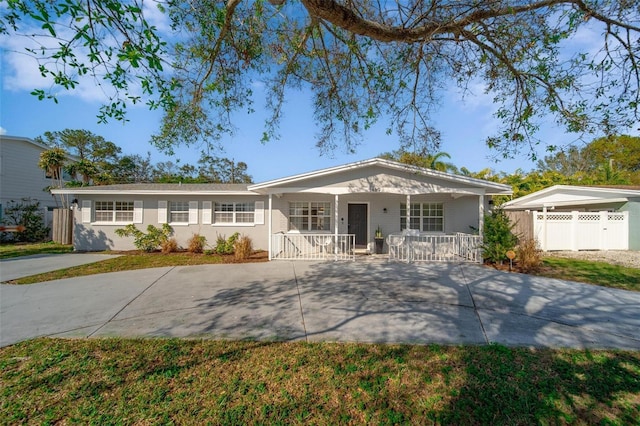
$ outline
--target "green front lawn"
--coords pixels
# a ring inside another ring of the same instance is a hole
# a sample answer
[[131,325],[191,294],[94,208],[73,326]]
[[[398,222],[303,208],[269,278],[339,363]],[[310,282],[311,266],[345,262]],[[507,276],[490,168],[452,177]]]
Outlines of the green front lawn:
[[[236,262],[233,256],[212,254],[195,254],[186,252],[168,253],[164,254],[157,252],[152,253],[136,252],[128,252],[118,257],[104,260],[97,262],[30,276],[12,281],[13,284],[29,284],[67,278],[104,273],[159,267],[210,264],[227,263]],[[255,252],[246,262],[259,262],[267,260],[266,252]]]
[[637,424],[640,417],[640,353],[619,351],[543,350],[504,347],[498,345],[459,347],[364,344],[296,343],[110,339],[66,340],[37,339],[0,349],[0,400],[3,424],[304,424],[481,424],[504,425],[555,424]]
[[73,245],[64,245],[51,242],[47,242],[45,243],[30,243],[4,244],[0,245],[0,259],[12,258],[37,254],[51,254],[68,253],[73,251]]
[[635,291],[640,291],[640,269],[624,267],[603,262],[590,261],[562,258],[546,257],[542,268],[535,274],[548,277],[581,282],[608,287],[616,288]]

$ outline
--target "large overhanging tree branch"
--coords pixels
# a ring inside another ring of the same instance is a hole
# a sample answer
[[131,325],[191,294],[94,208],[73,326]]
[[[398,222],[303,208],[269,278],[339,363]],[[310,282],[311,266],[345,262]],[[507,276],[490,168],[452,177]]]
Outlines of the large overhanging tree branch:
[[[432,118],[442,100],[456,84],[463,92],[480,85],[493,99],[503,126],[487,142],[501,153],[509,156],[522,149],[531,154],[539,124],[551,119],[576,134],[626,131],[639,120],[639,99],[640,7],[637,2],[605,0],[480,1],[354,0],[248,0],[134,1],[78,0],[50,1],[7,1],[0,30],[7,35],[28,37],[36,42],[27,53],[37,59],[42,75],[53,79],[53,91],[33,91],[41,99],[55,95],[56,86],[72,90],[85,73],[110,86],[109,99],[100,116],[125,120],[126,105],[144,98],[152,108],[162,107],[166,112],[162,127],[152,141],[159,147],[169,151],[178,144],[215,146],[223,134],[234,132],[239,111],[252,111],[253,89],[265,84],[270,117],[265,124],[264,141],[276,136],[288,90],[309,89],[313,94],[314,115],[318,123],[317,143],[322,150],[355,149],[366,131],[381,118],[388,119],[387,132],[396,134],[404,149],[429,150],[436,148],[440,137]],[[156,6],[170,19],[171,29],[161,31],[149,23],[147,12]],[[585,34],[594,35],[595,45],[575,44]]]

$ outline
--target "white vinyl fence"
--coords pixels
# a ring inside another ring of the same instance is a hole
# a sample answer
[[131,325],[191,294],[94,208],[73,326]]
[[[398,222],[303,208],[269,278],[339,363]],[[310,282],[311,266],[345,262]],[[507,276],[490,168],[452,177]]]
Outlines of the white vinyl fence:
[[436,235],[417,232],[406,232],[395,234],[390,234],[387,239],[387,243],[389,248],[389,259],[407,262],[430,261],[457,261],[482,263],[482,236],[460,233],[449,235]]
[[331,234],[291,234],[280,233],[272,235],[272,259],[277,260],[355,260],[355,234],[341,234],[337,235]]
[[533,231],[541,249],[546,251],[561,250],[628,250],[629,244],[629,221],[628,212],[574,212],[534,212]]

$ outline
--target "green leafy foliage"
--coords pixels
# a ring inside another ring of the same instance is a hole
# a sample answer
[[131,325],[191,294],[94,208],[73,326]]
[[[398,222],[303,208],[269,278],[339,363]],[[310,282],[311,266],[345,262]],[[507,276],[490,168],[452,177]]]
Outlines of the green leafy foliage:
[[227,239],[224,235],[218,234],[216,242],[215,252],[218,254],[233,254],[235,249],[235,244],[240,234],[237,232],[233,234]]
[[483,260],[493,263],[502,263],[506,258],[506,252],[515,248],[517,242],[517,238],[512,232],[513,225],[511,224],[509,219],[502,209],[496,207],[492,212],[484,217],[483,248]]
[[160,229],[150,224],[147,228],[147,233],[145,233],[140,230],[133,224],[129,224],[124,227],[115,230],[116,235],[123,237],[133,237],[135,247],[146,252],[152,252],[165,243],[173,233],[173,228],[165,222]]
[[1,222],[3,225],[14,226],[24,226],[25,230],[21,232],[13,232],[9,233],[5,232],[0,233],[0,241],[4,242],[8,241],[17,242],[42,242],[48,240],[50,228],[46,227],[42,208],[39,202],[27,198],[17,201],[9,201],[3,209],[3,214]]
[[[0,19],[0,34],[28,38],[36,43],[22,52],[34,57],[38,71],[53,84],[51,90],[35,89],[32,93],[40,99],[56,99],[59,89],[74,90],[88,74],[106,91],[109,99],[99,111],[99,120],[126,120],[126,106],[144,101],[151,109],[162,108],[165,114],[160,131],[152,140],[159,148],[171,152],[178,144],[215,146],[235,128],[233,120],[239,111],[253,112],[255,81],[264,83],[267,109],[273,114],[265,120],[264,140],[276,138],[288,89],[308,88],[312,93],[314,117],[319,126],[317,141],[319,148],[328,152],[339,145],[351,152],[364,140],[365,132],[381,119],[388,120],[387,134],[395,133],[402,146],[437,148],[440,136],[432,123],[441,99],[451,93],[450,82],[466,93],[473,87],[482,87],[498,107],[496,116],[503,124],[486,143],[506,156],[539,142],[534,138],[542,122],[552,120],[569,132],[611,134],[637,124],[640,101],[640,74],[631,71],[640,60],[638,44],[640,14],[636,2],[554,0],[485,2],[479,1],[423,2],[418,1],[362,2],[302,0],[144,3],[108,0],[33,1],[7,1]],[[582,43],[584,33],[599,35]]]

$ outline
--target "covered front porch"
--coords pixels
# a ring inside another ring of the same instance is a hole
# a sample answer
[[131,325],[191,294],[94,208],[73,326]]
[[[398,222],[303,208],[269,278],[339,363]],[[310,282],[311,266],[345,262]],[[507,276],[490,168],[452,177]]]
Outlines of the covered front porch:
[[273,260],[354,260],[358,254],[376,254],[376,238],[382,236],[382,253],[390,260],[408,262],[433,261],[455,261],[478,262],[482,260],[481,254],[483,219],[491,193],[503,193],[511,191],[507,186],[406,165],[379,159],[375,159],[251,186],[249,190],[268,195],[267,223],[269,235],[269,258]]
[[[480,263],[482,259],[481,247],[482,243],[482,237],[477,235],[458,233],[451,235],[436,235],[425,233],[415,230],[408,230],[387,236],[384,257],[390,261],[413,262],[467,262]],[[270,258],[274,260],[333,260],[352,261],[356,260],[358,254],[372,254],[366,249],[357,250],[355,242],[355,234],[305,234],[280,232],[271,236]]]

